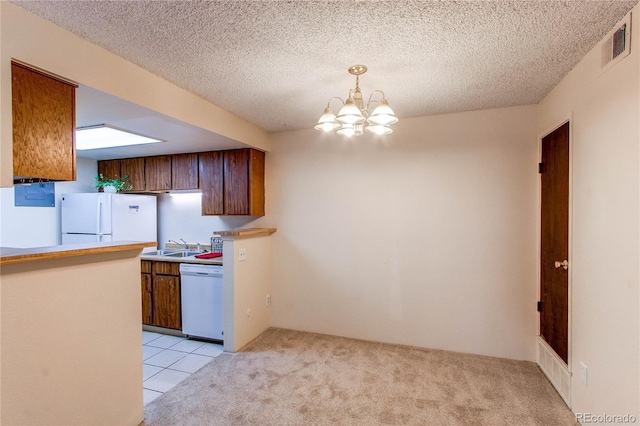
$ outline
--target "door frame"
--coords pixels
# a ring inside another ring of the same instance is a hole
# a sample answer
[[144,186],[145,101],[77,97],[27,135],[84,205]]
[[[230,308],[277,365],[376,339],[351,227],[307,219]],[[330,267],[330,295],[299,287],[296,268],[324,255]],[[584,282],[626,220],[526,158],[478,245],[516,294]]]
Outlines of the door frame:
[[[545,345],[556,359],[558,365],[570,375],[573,370],[572,361],[572,310],[573,267],[572,263],[573,257],[573,169],[574,147],[574,115],[572,110],[570,113],[563,115],[561,119],[548,126],[543,127],[544,131],[538,133],[538,152],[537,161],[541,163],[542,153],[542,139],[568,122],[569,126],[569,190],[568,210],[569,214],[568,221],[568,259],[569,263],[568,276],[568,294],[567,355],[567,364],[564,368],[564,361],[554,353],[540,336],[540,315],[537,311],[536,320],[537,359],[544,372],[549,376],[540,362],[541,357],[540,350],[541,345]],[[537,300],[540,300],[541,282],[541,218],[542,196],[541,180],[538,176],[537,187],[536,239],[537,245],[536,261],[537,291]],[[552,383],[556,387],[571,409],[571,390],[569,386],[567,396],[561,389],[560,379],[556,377],[548,377]]]

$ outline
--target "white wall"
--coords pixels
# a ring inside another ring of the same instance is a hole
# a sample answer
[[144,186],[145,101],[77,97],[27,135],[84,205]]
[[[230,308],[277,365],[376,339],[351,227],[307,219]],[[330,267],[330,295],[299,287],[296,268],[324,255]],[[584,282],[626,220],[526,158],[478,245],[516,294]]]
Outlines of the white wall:
[[[570,268],[572,283],[572,301],[570,364],[572,371],[572,408],[575,413],[614,414],[632,413],[640,420],[640,397],[639,342],[640,328],[639,291],[640,223],[640,56],[637,48],[640,44],[640,33],[634,26],[631,54],[604,74],[600,75],[600,47],[594,48],[539,105],[538,136],[546,134],[567,117],[574,116],[571,123],[572,139],[571,158],[572,228]],[[588,366],[588,386],[581,384],[578,365],[581,361]],[[640,5],[633,8],[634,17],[640,16]]]
[[[269,328],[271,309],[266,303],[266,297],[272,292],[272,262],[271,235],[258,235],[260,236],[239,237],[227,236],[223,237],[225,254],[223,271],[224,291],[224,330],[226,330],[224,345],[225,351],[236,352]],[[245,261],[240,261],[237,252],[242,248],[247,252]]]
[[368,134],[352,140],[311,130],[275,134],[267,160],[267,216],[260,224],[279,228],[272,237],[274,264],[272,319],[273,326],[424,347],[531,360],[535,357],[537,283],[536,278],[536,213],[537,155],[535,125],[536,106],[528,106],[400,120],[391,136],[378,138]]
[[70,182],[55,182],[55,207],[15,207],[14,188],[0,188],[0,246],[11,247],[36,247],[49,246],[61,244],[61,235],[60,208],[61,194],[77,192],[96,192],[94,181],[97,171],[97,161],[88,159],[77,158],[77,180]]
[[251,227],[255,226],[254,222],[257,218],[253,217],[233,216],[202,216],[201,201],[202,193],[175,193],[173,194],[158,194],[158,235],[159,247],[164,247],[169,240],[178,241],[182,238],[190,244],[200,243],[209,245],[214,231]]

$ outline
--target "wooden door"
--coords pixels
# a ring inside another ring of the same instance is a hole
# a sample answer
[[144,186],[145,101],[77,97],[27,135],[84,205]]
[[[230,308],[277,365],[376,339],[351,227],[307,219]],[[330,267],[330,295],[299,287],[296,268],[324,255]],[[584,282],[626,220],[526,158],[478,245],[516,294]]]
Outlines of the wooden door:
[[172,156],[172,190],[185,190],[198,189],[198,154],[180,154]]
[[542,139],[541,188],[541,240],[540,325],[540,335],[566,364],[568,360],[568,237],[569,215],[569,123],[566,123]]
[[145,157],[140,157],[138,158],[129,158],[120,160],[120,168],[121,176],[128,176],[127,182],[132,187],[129,191],[133,192],[146,191],[145,176]]
[[179,277],[159,275],[153,275],[153,325],[169,328],[177,329],[181,329],[181,309],[180,286]]
[[146,190],[151,191],[167,191],[171,189],[171,155],[166,155],[164,156],[145,157],[145,170]]
[[224,177],[223,170],[223,154],[221,150],[216,152],[199,153],[199,185],[202,192],[202,215],[224,215],[223,190]]

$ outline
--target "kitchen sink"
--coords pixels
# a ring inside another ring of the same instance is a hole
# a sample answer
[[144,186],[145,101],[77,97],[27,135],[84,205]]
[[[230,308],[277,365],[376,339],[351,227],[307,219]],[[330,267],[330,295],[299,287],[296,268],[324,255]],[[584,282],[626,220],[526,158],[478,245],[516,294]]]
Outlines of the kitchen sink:
[[172,255],[178,253],[176,250],[167,250],[161,249],[163,250],[160,250],[142,253],[144,254],[142,255],[164,256]]
[[182,250],[176,249],[162,249],[155,251],[142,253],[145,255],[156,256],[181,257],[187,257],[203,253],[199,251]]
[[196,251],[179,251],[177,252],[167,253],[163,254],[166,256],[175,257],[186,257],[195,255],[202,254],[202,252]]

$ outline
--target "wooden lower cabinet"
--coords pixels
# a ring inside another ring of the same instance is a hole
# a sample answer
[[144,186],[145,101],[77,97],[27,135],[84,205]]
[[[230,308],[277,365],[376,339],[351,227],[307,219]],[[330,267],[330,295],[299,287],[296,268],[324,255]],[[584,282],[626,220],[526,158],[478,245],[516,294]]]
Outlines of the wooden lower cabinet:
[[[143,259],[142,264],[142,320],[143,324],[151,325],[161,327],[181,330],[181,292],[179,272],[179,263],[173,262],[147,261]],[[151,273],[145,273],[145,270],[150,270]]]
[[155,325],[168,328],[177,329],[181,329],[180,277],[156,275],[153,278],[153,311],[154,315],[153,320]]

